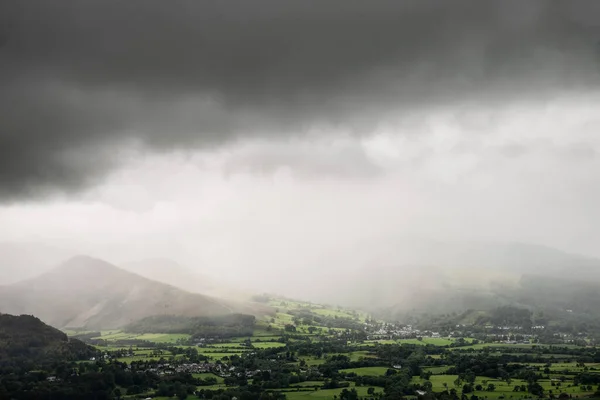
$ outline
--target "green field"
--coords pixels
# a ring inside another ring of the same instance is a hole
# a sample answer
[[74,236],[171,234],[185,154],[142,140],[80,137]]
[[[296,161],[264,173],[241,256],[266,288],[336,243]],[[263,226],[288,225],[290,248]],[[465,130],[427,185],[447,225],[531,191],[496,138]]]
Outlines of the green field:
[[155,333],[138,334],[132,333],[128,333],[117,330],[111,331],[102,331],[100,336],[92,339],[100,339],[108,341],[127,340],[142,340],[157,343],[175,343],[179,340],[186,340],[190,338],[190,335],[186,334],[177,334]]
[[449,366],[441,366],[439,367],[424,367],[423,370],[426,371],[430,372],[435,375],[444,374],[449,368]]
[[354,351],[350,353],[348,353],[351,361],[357,361],[361,359],[362,358],[371,358],[375,357],[368,352],[370,351]]
[[212,373],[197,373],[195,374],[191,374],[196,378],[205,379],[210,378],[214,378],[216,379],[218,384],[222,384],[224,381],[225,380],[221,377]]
[[285,343],[275,342],[253,342],[252,345],[256,348],[261,349],[270,348],[285,347]]
[[[284,391],[285,394],[288,400],[318,399],[326,399],[330,400],[334,398],[334,396],[340,397],[339,396],[343,389],[339,388],[340,389],[328,389],[301,391]],[[368,395],[367,390],[369,389],[366,387],[354,387],[360,397],[367,397]],[[377,391],[381,391],[383,389],[378,389]],[[352,388],[346,388],[349,390]]]

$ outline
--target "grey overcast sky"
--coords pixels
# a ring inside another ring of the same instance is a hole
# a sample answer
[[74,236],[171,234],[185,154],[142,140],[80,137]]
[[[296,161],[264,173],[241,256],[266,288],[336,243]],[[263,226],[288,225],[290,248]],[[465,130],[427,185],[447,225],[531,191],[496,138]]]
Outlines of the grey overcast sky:
[[382,249],[359,247],[362,242],[388,243],[405,236],[535,242],[599,257],[600,223],[600,112],[600,1],[370,1],[356,0],[310,1],[115,1],[6,1],[0,5],[0,241],[41,241],[119,260],[163,255],[240,277],[245,271],[368,265],[390,255]]

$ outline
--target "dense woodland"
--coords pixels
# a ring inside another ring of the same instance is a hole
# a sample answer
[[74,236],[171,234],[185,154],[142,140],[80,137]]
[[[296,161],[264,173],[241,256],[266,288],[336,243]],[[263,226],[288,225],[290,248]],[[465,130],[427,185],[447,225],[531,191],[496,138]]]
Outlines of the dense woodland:
[[253,315],[237,314],[230,314],[226,315],[209,317],[189,317],[169,315],[163,315],[144,318],[125,327],[124,330],[128,332],[139,333],[163,332],[168,333],[186,333],[198,338],[224,338],[248,335],[252,335],[256,319]]
[[62,332],[45,324],[35,317],[26,315],[20,316],[14,316],[6,314],[0,314],[0,371],[4,372],[13,369],[26,369],[59,361],[72,361],[86,359],[95,355],[97,350],[76,339],[70,339]]

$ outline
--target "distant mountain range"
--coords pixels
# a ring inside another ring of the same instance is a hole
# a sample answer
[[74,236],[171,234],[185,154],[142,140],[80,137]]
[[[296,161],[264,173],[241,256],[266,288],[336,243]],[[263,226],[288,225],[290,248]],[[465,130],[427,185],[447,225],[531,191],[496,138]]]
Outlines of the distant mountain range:
[[40,276],[0,288],[0,312],[14,314],[32,314],[52,325],[61,328],[73,327],[91,329],[108,329],[117,328],[146,317],[156,315],[213,316],[234,313],[246,313],[259,314],[269,312],[268,307],[253,304],[228,301],[186,291],[167,284],[154,281],[124,270],[101,260],[83,256],[77,256]]
[[[242,288],[232,285],[225,281],[198,270],[197,268],[188,268],[171,259],[164,258],[149,258],[127,262],[113,263],[124,269],[152,280],[168,284],[193,293],[198,293],[216,297],[233,298],[243,300],[249,299],[254,293]],[[77,254],[75,251],[37,243],[22,243],[0,242],[0,286],[13,284],[17,282],[36,277]]]
[[[349,269],[335,264],[313,276],[297,270],[287,272],[285,264],[281,266],[281,279],[269,281],[272,286],[262,290],[272,290],[275,284],[280,294],[320,302],[374,310],[385,309],[396,312],[419,311],[441,313],[466,310],[471,308],[488,309],[506,304],[533,307],[550,304],[555,308],[570,308],[581,310],[597,305],[594,294],[600,280],[600,259],[570,254],[548,247],[516,243],[446,242],[387,238],[368,242],[363,246],[376,262],[361,269]],[[90,257],[77,257],[53,269],[48,265],[65,252],[50,247],[0,244],[0,286],[0,308],[0,312],[33,314],[57,327],[117,328],[146,317],[157,315],[208,316],[234,312],[258,315],[270,312],[268,308],[245,300],[251,295],[166,258],[157,258],[122,264],[123,268]],[[19,277],[28,278],[16,283]]]
[[[537,304],[550,300],[539,287],[538,282],[553,280],[552,290],[561,290],[557,282],[563,282],[564,287],[578,287],[600,281],[600,259],[570,254],[548,247],[515,243],[453,242],[440,242],[420,240],[408,241],[400,241],[394,245],[374,244],[370,251],[380,251],[389,262],[372,265],[351,273],[339,274],[334,287],[321,291],[323,298],[318,300],[356,307],[391,308],[404,311],[451,312],[473,308],[484,309],[506,304]],[[561,304],[567,304],[566,298]]]

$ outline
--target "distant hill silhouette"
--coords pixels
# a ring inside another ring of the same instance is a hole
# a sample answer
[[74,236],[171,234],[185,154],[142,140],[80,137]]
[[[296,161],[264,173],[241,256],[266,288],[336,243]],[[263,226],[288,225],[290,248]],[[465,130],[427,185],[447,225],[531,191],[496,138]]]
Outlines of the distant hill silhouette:
[[0,288],[0,312],[16,314],[33,314],[53,325],[61,328],[70,327],[81,327],[91,329],[107,329],[118,328],[140,319],[154,315],[213,316],[228,314],[234,312],[252,313],[268,312],[268,307],[256,307],[226,301],[195,293],[190,293],[170,285],[154,281],[124,270],[101,260],[85,256],[77,256],[38,277]]

